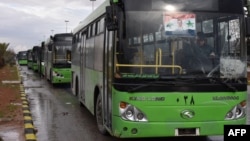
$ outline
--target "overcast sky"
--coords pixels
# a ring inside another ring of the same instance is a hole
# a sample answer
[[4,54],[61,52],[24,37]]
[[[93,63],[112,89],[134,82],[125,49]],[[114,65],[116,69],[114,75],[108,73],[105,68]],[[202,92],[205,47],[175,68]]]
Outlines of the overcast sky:
[[[89,15],[91,11],[101,4],[105,0],[97,0],[93,3],[89,0],[0,0],[0,43],[10,43],[9,48],[14,50],[16,52],[31,49],[33,46],[38,45],[40,46],[41,42],[48,38],[51,34],[60,33],[65,33],[67,28],[67,32],[71,32],[78,24],[78,23]],[[68,20],[70,22],[64,22]]]

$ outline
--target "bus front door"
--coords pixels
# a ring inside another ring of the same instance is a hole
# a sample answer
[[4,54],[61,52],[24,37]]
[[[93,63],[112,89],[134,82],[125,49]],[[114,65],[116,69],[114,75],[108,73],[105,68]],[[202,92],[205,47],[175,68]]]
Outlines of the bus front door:
[[80,87],[80,93],[79,100],[83,103],[85,104],[85,77],[84,79],[85,75],[84,77],[85,71],[85,54],[84,56],[85,52],[85,46],[86,36],[86,32],[83,32],[81,38],[80,53],[80,77],[79,75],[80,79],[80,84],[79,89]]
[[114,33],[115,32],[106,30],[105,35],[104,52],[103,56],[104,60],[103,71],[103,86],[102,105],[103,109],[101,110],[105,111],[103,113],[103,122],[106,127],[110,129],[111,129],[112,125],[111,126],[112,104],[112,83],[113,65],[110,64],[113,64],[113,50],[114,40],[113,35]]

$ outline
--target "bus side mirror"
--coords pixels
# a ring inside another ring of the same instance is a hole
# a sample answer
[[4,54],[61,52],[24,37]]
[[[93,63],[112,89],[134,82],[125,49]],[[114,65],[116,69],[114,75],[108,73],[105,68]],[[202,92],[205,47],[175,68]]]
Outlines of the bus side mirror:
[[51,38],[49,39],[54,40],[54,37],[52,36],[49,37]]
[[72,51],[68,50],[66,52],[66,57],[67,61],[71,61],[71,52]]
[[245,19],[246,23],[246,37],[250,37],[250,17],[246,17]]
[[44,47],[45,46],[45,42],[42,42],[41,45],[41,47]]
[[48,50],[51,51],[52,51],[52,45],[50,43],[48,46]]
[[107,6],[106,9],[106,19],[105,17],[107,29],[109,31],[113,31],[118,29],[117,14],[117,6],[115,5],[110,5],[112,6]]

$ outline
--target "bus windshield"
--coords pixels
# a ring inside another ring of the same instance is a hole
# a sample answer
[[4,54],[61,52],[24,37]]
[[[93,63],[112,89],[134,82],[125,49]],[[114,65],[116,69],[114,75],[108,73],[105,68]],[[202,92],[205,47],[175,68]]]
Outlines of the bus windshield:
[[69,59],[68,57],[67,59],[68,55],[67,57],[67,52],[71,50],[71,46],[57,46],[59,45],[55,46],[55,62],[58,63],[68,63]]
[[246,70],[246,56],[243,48],[244,44],[243,35],[240,27],[242,26],[243,16],[236,14],[196,12],[170,12],[163,11],[126,11],[124,17],[120,16],[127,22],[121,23],[119,28],[123,30],[123,34],[119,34],[119,45],[116,49],[115,61],[116,65],[116,71],[120,73],[121,77],[134,76],[146,75],[153,76],[193,76],[199,74],[208,77],[215,75],[221,78],[237,78],[244,77]]
[[18,57],[19,60],[26,60],[27,58],[27,52],[26,51],[24,52],[19,52]]
[[31,61],[33,60],[32,55],[32,51],[30,49],[27,54],[28,60]]

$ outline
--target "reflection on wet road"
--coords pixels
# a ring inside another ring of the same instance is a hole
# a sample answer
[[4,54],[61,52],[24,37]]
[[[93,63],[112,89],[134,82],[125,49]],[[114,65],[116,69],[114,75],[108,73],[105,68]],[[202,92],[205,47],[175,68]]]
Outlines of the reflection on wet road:
[[[38,131],[37,136],[38,141],[182,141],[186,140],[199,141],[223,141],[223,136],[215,136],[206,138],[198,137],[199,138],[191,137],[185,137],[163,138],[132,139],[119,139],[115,137],[108,136],[104,136],[99,133],[96,126],[94,117],[90,113],[87,109],[80,105],[75,96],[72,95],[70,89],[70,85],[66,85],[59,87],[52,87],[49,82],[44,79],[39,78],[38,74],[33,74],[32,70],[27,70],[26,67],[23,67],[21,72],[23,77],[24,82],[25,92],[28,96],[28,100],[30,101],[30,106],[35,127]],[[248,123],[250,121],[248,117]],[[250,101],[250,99],[247,100]]]

